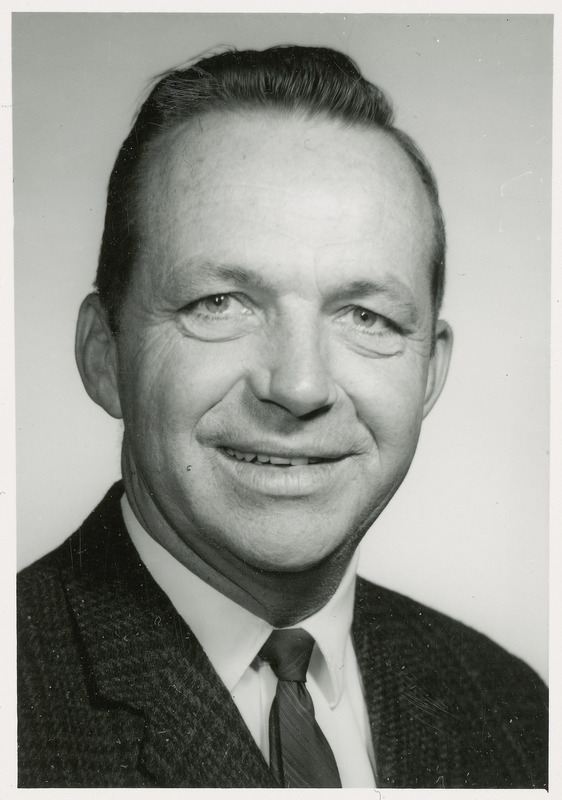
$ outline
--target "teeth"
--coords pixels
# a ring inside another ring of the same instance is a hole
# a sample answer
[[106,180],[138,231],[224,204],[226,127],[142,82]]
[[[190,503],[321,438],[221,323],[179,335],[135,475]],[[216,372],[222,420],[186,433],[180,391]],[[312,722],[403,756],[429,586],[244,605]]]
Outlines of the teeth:
[[226,447],[225,450],[229,456],[233,457],[240,461],[251,462],[262,464],[270,463],[275,465],[307,466],[305,465],[319,463],[320,459],[316,458],[300,457],[286,458],[246,452],[236,450]]

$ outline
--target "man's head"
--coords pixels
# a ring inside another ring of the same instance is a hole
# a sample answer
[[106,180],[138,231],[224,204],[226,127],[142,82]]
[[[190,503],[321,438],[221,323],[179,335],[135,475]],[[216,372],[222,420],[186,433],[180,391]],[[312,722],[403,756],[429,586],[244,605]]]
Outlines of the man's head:
[[[346,59],[331,52],[290,48],[265,53],[259,81],[250,65],[260,62],[260,54],[226,54],[231,70],[238,57],[245,66],[237,83],[262,84],[263,103],[203,104],[202,112],[179,115],[176,78],[163,94],[156,88],[148,102],[168,108],[167,119],[132,159],[130,184],[123,195],[115,194],[122,162],[114,170],[98,283],[103,302],[91,295],[82,306],[77,337],[78,360],[87,390],[111,415],[124,418],[123,474],[130,503],[149,532],[178,558],[226,594],[278,624],[293,619],[285,604],[313,589],[316,603],[333,591],[361,536],[390,500],[410,467],[422,420],[439,395],[446,374],[450,345],[449,327],[435,319],[441,289],[436,288],[436,253],[442,251],[436,193],[421,160],[388,126],[390,111],[379,91],[365,85],[387,126],[353,122],[332,110],[350,103],[349,95],[324,84],[317,66],[315,90],[327,109],[317,111],[277,96],[281,69],[299,85],[299,60],[311,72],[306,56],[352,70]],[[123,234],[122,225],[111,228],[119,195],[130,212],[130,231],[120,244],[129,272],[120,272],[126,291],[112,300],[107,255]],[[139,116],[153,121],[155,112],[145,107]]]

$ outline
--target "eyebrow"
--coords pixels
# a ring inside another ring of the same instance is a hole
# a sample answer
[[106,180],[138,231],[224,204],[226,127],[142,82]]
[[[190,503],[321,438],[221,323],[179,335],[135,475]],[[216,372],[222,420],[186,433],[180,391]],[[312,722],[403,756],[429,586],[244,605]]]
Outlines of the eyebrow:
[[[381,280],[360,279],[344,281],[343,283],[329,287],[327,293],[329,300],[335,300],[348,301],[377,296],[385,297],[407,315],[407,321],[414,326],[420,319],[420,314],[411,289],[401,280],[392,276],[386,276]],[[239,287],[251,286],[262,292],[271,291],[271,283],[256,271],[237,265],[229,265],[204,261],[196,261],[186,263],[186,270],[183,274],[197,273],[197,277],[187,278],[188,283],[196,283],[199,287],[201,279],[207,278],[211,281],[220,280]]]
[[240,287],[251,286],[263,291],[271,289],[270,283],[257,273],[240,266],[231,266],[213,262],[193,260],[182,263],[182,268],[178,273],[181,277],[181,282],[188,287],[192,287],[198,291],[205,290],[205,283],[220,281]]
[[217,279],[241,286],[246,286],[250,285],[256,288],[264,291],[271,288],[269,283],[258,273],[240,266],[218,264],[211,262],[200,262],[191,266],[199,270],[205,277],[208,273],[210,279]]

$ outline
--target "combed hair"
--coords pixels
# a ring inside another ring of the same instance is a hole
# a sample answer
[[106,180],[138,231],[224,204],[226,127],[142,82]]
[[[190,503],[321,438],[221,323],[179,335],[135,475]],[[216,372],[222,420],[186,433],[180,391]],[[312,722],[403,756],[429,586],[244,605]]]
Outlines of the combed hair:
[[383,91],[363,77],[351,58],[331,48],[288,46],[277,46],[263,51],[247,50],[243,51],[231,50],[202,59],[190,66],[173,70],[159,77],[142,106],[131,130],[121,147],[110,177],[104,229],[95,285],[113,333],[118,333],[120,314],[132,273],[142,247],[140,217],[143,165],[157,140],[187,120],[214,111],[270,111],[336,120],[344,124],[385,130],[400,145],[413,164],[428,193],[434,217],[434,244],[431,267],[431,287],[435,320],[441,305],[444,287],[445,255],[445,231],[435,178],[423,155],[411,138],[394,126],[392,103]]

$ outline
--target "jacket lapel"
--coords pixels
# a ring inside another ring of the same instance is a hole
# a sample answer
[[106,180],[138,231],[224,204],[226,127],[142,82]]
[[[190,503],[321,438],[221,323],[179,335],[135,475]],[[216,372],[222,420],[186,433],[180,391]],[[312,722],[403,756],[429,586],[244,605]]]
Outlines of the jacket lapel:
[[196,638],[142,565],[125,529],[120,510],[122,487],[119,483],[71,539],[71,566],[64,575],[67,597],[85,653],[85,664],[93,702],[120,705],[145,718],[145,736],[140,744],[139,767],[157,787],[278,787],[230,696],[212,667]]

